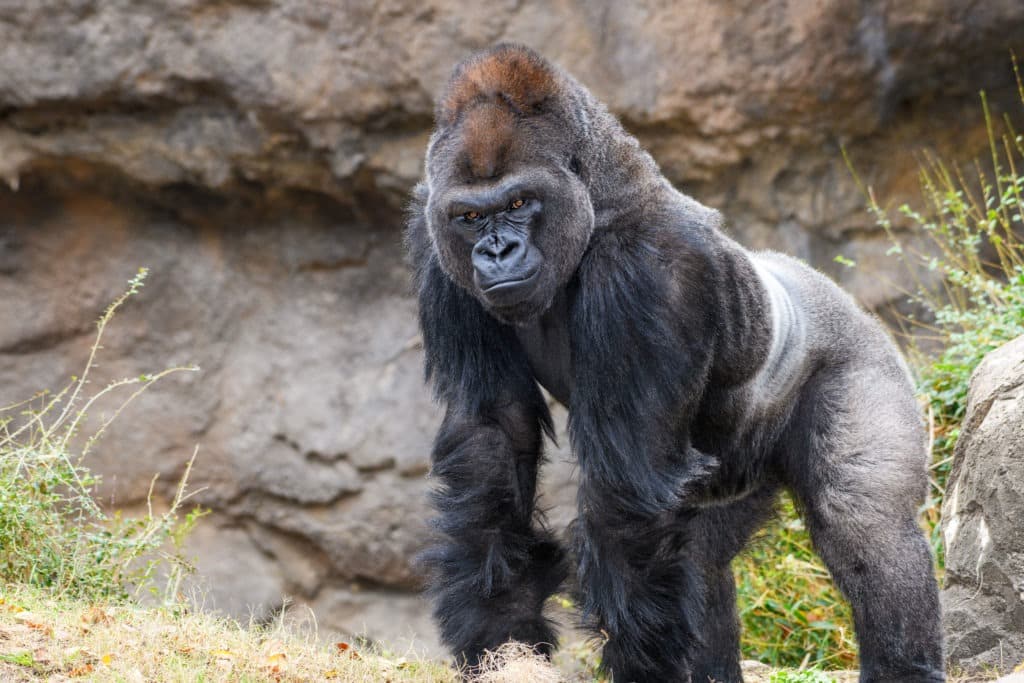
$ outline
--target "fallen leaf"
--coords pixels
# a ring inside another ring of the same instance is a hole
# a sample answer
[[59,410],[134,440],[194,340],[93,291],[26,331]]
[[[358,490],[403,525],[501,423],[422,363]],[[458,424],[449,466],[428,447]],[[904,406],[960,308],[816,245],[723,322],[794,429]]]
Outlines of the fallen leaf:
[[109,611],[97,605],[94,605],[82,615],[82,621],[88,624],[107,624],[113,622],[113,618]]
[[16,613],[23,612],[27,610],[19,605],[12,603],[7,602],[6,598],[0,597],[0,606],[5,612]]
[[39,617],[31,612],[24,611],[16,614],[14,618],[29,628],[35,630],[42,631],[48,633],[52,633],[52,628],[41,620]]
[[344,654],[351,657],[355,659],[362,659],[358,653],[349,643],[345,642],[337,642],[335,645],[340,654]]
[[71,670],[68,675],[71,677],[79,677],[87,675],[93,672],[94,668],[92,664],[87,663],[76,667]]

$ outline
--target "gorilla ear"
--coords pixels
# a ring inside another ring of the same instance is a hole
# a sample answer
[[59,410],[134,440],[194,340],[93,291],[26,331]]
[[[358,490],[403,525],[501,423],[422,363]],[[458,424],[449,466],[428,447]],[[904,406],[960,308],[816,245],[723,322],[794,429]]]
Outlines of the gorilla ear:
[[559,89],[557,73],[554,67],[535,51],[525,46],[505,43],[477,54],[457,65],[439,101],[436,114],[438,124],[444,128],[457,121],[466,108],[476,103],[488,102],[503,104],[519,115],[529,116],[541,112],[544,102],[555,96]]

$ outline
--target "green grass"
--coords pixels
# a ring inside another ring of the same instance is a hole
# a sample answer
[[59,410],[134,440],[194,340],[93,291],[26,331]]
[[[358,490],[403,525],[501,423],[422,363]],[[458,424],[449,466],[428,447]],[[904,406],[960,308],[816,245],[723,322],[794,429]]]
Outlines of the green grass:
[[769,683],[833,683],[834,679],[824,672],[818,669],[810,668],[812,669],[794,670],[783,670],[772,673],[769,679]]
[[809,536],[788,495],[783,499],[778,517],[756,535],[750,546],[734,561],[740,617],[743,628],[743,657],[775,666],[800,667],[814,666],[835,669],[853,668],[856,662],[856,649],[849,607],[832,583],[829,574],[813,551]]

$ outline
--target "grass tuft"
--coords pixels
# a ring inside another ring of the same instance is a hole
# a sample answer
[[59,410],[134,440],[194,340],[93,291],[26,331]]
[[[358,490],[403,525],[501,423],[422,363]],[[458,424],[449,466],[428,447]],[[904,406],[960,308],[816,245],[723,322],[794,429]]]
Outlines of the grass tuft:
[[[123,409],[155,382],[173,373],[198,370],[193,367],[176,367],[113,382],[94,392],[90,383],[105,331],[119,308],[142,289],[148,271],[142,269],[129,281],[127,290],[108,307],[97,322],[97,332],[82,374],[53,395],[45,391],[23,402],[0,408],[0,546],[5,550],[0,558],[0,583],[41,587],[55,593],[88,598],[126,597],[133,592],[156,589],[153,580],[157,567],[168,564],[169,588],[172,593],[188,567],[175,550],[202,513],[197,508],[179,517],[189,496],[186,485],[192,462],[188,466],[167,512],[157,514],[150,503],[146,514],[136,518],[102,510],[92,495],[100,480],[86,467],[85,458]],[[115,406],[91,433],[83,434],[89,412],[102,399],[117,399]]]

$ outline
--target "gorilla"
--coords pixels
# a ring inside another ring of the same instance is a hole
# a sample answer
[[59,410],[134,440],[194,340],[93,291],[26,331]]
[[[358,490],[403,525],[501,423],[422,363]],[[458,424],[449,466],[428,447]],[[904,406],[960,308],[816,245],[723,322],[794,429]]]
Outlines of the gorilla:
[[[435,617],[446,646],[472,670],[484,652],[514,639],[550,654],[557,637],[543,607],[574,567],[583,622],[605,637],[601,664],[618,681],[740,681],[739,629],[730,561],[770,515],[780,489],[794,494],[818,551],[853,609],[863,681],[940,681],[944,679],[938,596],[928,544],[915,519],[926,490],[926,437],[907,367],[881,325],[827,278],[797,260],[772,252],[750,253],[725,234],[721,215],[674,189],[634,137],[574,78],[527,47],[505,44],[475,54],[457,66],[438,101],[421,184],[414,191],[406,237],[415,272],[427,378],[446,411],[431,454],[436,539],[423,555]],[[578,512],[566,549],[545,523],[535,501],[544,436],[552,436],[551,418],[540,386],[568,408],[570,440],[579,471]]]

